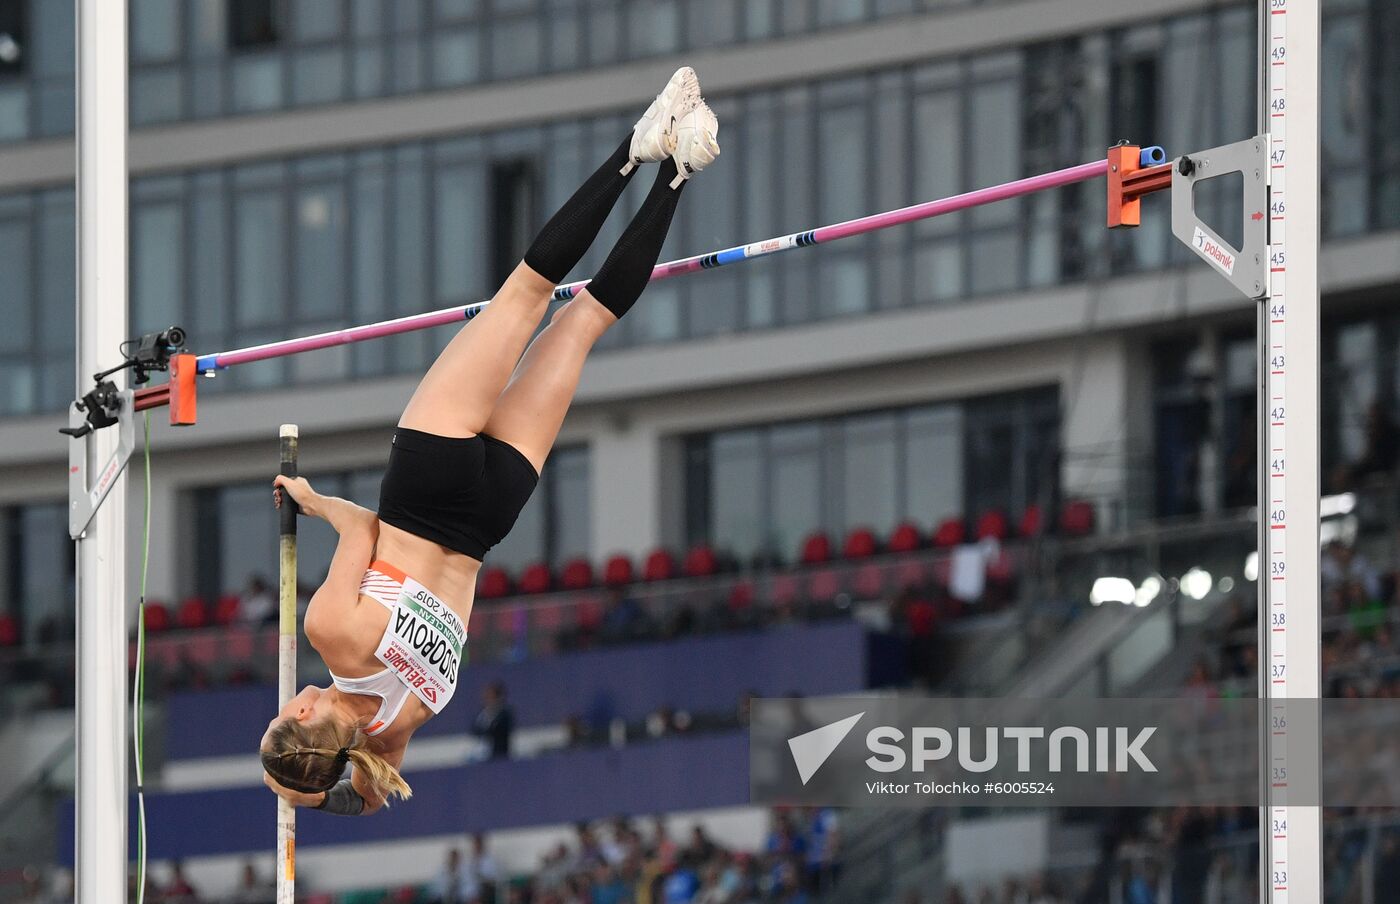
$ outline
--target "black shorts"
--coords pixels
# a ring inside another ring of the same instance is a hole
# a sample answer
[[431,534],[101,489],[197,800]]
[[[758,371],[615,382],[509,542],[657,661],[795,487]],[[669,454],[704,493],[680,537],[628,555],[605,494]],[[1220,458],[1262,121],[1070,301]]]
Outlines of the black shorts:
[[529,461],[512,445],[485,434],[466,438],[451,438],[400,427],[395,432],[388,466],[382,481],[378,516],[383,522],[481,561],[489,549],[506,537],[538,483],[539,476]]

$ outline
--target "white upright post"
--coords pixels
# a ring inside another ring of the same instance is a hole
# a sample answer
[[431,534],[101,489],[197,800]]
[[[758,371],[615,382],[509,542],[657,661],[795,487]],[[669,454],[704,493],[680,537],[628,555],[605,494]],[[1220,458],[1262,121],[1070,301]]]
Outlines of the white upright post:
[[[1261,0],[1262,49],[1260,122],[1270,141],[1270,293],[1260,313],[1261,528],[1260,533],[1260,689],[1270,718],[1263,730],[1264,769],[1261,776],[1266,794],[1318,780],[1301,772],[1316,770],[1316,723],[1289,726],[1281,701],[1320,698],[1319,538],[1320,316],[1318,273],[1320,227],[1319,69],[1320,21],[1319,0]],[[1321,810],[1319,806],[1277,806],[1267,795],[1261,814],[1261,901],[1279,904],[1322,901]]]
[[[125,900],[127,883],[126,611],[125,526],[126,478],[122,475],[77,543],[77,710],[75,884],[78,904]],[[76,0],[77,149],[77,397],[85,393],[94,373],[111,363],[127,333],[128,287],[127,250],[128,197],[127,144],[127,0]],[[119,433],[110,427],[73,442],[86,442],[89,474],[114,453]],[[113,377],[120,390],[126,381],[120,373]]]

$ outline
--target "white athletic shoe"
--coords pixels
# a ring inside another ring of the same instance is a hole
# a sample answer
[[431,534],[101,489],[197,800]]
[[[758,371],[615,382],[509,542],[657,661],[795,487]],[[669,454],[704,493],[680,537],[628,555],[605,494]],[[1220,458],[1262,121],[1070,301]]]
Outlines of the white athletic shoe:
[[689,67],[681,67],[674,74],[634,127],[630,148],[630,159],[620,172],[625,175],[638,165],[649,162],[658,162],[673,154],[677,146],[676,131],[678,123],[702,102],[699,83],[695,71]]
[[669,186],[674,189],[713,162],[721,152],[717,139],[718,125],[717,117],[702,99],[677,125],[676,148],[672,155],[677,167],[678,173]]

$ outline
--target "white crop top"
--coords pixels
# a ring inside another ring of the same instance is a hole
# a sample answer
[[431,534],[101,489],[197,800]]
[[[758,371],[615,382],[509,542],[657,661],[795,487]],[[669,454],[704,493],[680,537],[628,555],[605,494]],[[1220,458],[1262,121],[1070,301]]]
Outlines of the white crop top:
[[441,712],[455,691],[457,676],[465,653],[466,629],[459,616],[427,589],[400,570],[381,560],[375,560],[367,569],[360,585],[360,593],[372,598],[390,610],[388,623],[375,654],[387,668],[366,677],[344,678],[331,673],[332,682],[341,692],[379,697],[382,702],[377,712],[365,727],[366,734],[377,735],[386,730],[396,719],[410,695],[416,696],[435,713]]

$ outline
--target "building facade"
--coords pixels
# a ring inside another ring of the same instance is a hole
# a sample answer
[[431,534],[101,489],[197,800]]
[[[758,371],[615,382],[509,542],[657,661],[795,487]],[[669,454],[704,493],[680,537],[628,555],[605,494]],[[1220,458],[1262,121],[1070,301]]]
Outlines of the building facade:
[[[614,146],[676,64],[695,65],[720,120],[724,156],[688,190],[663,258],[701,253],[1097,159],[1117,140],[1163,145],[1172,156],[1248,137],[1255,132],[1255,25],[1252,5],[1129,0],[1099,8],[1073,0],[967,3],[926,0],[314,0],[131,0],[131,335],[180,323],[200,354],[485,299],[519,257],[534,230]],[[492,560],[506,568],[709,542],[744,563],[791,558],[807,532],[896,525],[1091,499],[1105,531],[1152,519],[1201,517],[1253,501],[1253,309],[1171,239],[1165,198],[1148,198],[1141,229],[1112,233],[1103,228],[1103,184],[1091,183],[653,286],[597,352],[536,498]],[[0,1],[0,275],[7,325],[0,339],[0,578],[26,641],[38,644],[71,617],[71,554],[64,527],[63,407],[73,396],[72,4]],[[278,423],[301,424],[303,470],[321,488],[373,505],[392,426],[417,377],[452,333],[441,329],[235,368],[203,384],[199,426],[174,431],[154,418],[150,595],[162,599],[226,593],[275,568],[275,530],[269,495]],[[1400,150],[1380,140],[1400,130],[1400,10],[1383,0],[1331,0],[1324,13],[1324,457],[1330,469],[1366,458],[1375,416],[1394,420],[1400,388]],[[303,578],[317,580],[335,539],[314,524],[304,534]],[[592,273],[626,220],[619,210],[572,279]],[[1206,201],[1223,223],[1231,212],[1224,194]],[[636,207],[640,183],[619,207]]]

